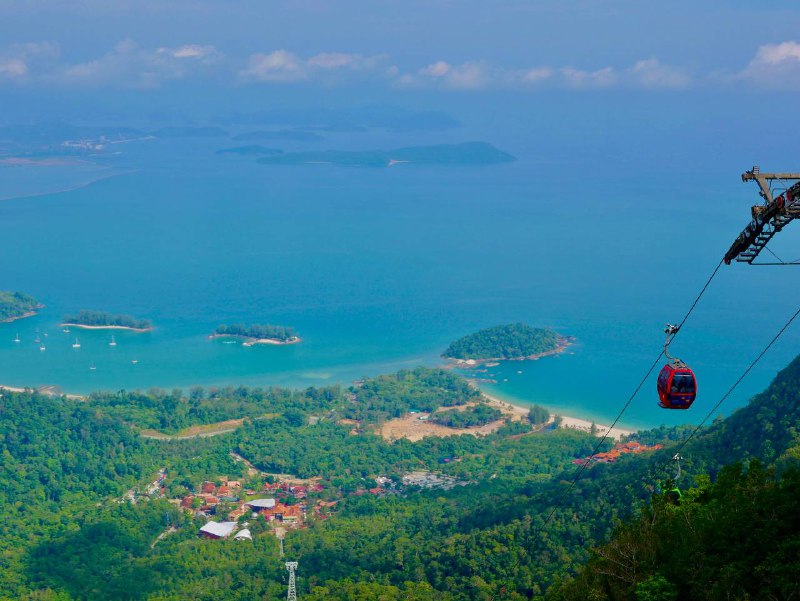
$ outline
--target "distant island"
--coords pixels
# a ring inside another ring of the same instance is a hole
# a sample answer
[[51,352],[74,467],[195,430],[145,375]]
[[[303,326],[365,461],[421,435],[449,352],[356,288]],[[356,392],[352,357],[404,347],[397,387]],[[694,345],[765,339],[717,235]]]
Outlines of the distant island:
[[153,135],[159,138],[176,138],[189,137],[193,138],[200,137],[218,137],[227,136],[228,132],[222,128],[209,126],[205,127],[198,127],[187,126],[183,127],[163,127],[152,132]]
[[153,329],[151,321],[147,319],[138,319],[128,315],[113,314],[101,311],[81,310],[76,315],[64,315],[62,326],[68,326],[89,329],[126,329],[141,332],[149,331]]
[[312,142],[321,141],[326,138],[314,132],[298,130],[285,130],[275,130],[267,131],[261,130],[244,133],[233,136],[232,140],[241,141],[268,141],[279,140],[305,142]]
[[31,296],[21,292],[16,292],[0,291],[0,323],[10,322],[19,319],[35,315],[38,309],[44,307],[38,300]]
[[491,361],[535,359],[545,356],[560,353],[567,347],[571,340],[548,328],[535,328],[523,323],[515,323],[483,329],[452,342],[442,355],[446,358],[453,359],[460,363],[472,363]]
[[251,346],[257,344],[270,344],[285,345],[298,343],[302,341],[293,328],[284,326],[253,324],[249,326],[242,324],[236,324],[232,325],[220,325],[209,338],[228,337],[232,337],[246,339],[242,346]]
[[409,147],[392,150],[345,151],[329,150],[290,153],[260,158],[259,162],[263,164],[331,164],[357,166],[385,167],[406,163],[418,165],[487,165],[515,161],[515,157],[486,142],[466,142],[468,143]]
[[283,151],[279,149],[266,147],[259,145],[245,145],[247,146],[242,146],[222,149],[218,150],[216,154],[236,154],[248,156],[269,155],[274,155],[281,154]]

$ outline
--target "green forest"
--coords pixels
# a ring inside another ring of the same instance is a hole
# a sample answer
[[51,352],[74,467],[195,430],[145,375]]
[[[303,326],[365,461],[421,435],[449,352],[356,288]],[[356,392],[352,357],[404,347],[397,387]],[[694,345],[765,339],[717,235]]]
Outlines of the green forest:
[[256,339],[268,339],[286,342],[297,338],[297,332],[291,327],[272,325],[253,324],[249,326],[243,324],[223,325],[217,327],[214,333],[218,336],[229,336],[242,337]]
[[96,326],[101,327],[108,326],[112,326],[144,330],[152,328],[152,324],[150,320],[146,319],[139,319],[128,315],[107,313],[109,312],[89,310],[82,310],[75,314],[64,315],[63,320],[63,324],[75,325]]
[[461,338],[451,343],[441,356],[448,358],[465,360],[470,359],[480,360],[491,359],[519,359],[554,351],[558,348],[561,337],[555,332],[548,328],[535,328],[523,323],[514,323],[484,329]]
[[[490,435],[385,441],[375,428],[390,415],[475,402],[475,391],[449,371],[417,369],[360,381],[352,386],[299,389],[233,387],[167,391],[96,393],[84,400],[0,391],[0,599],[226,599],[285,599],[287,577],[277,540],[263,521],[249,518],[253,541],[200,539],[196,534],[205,521],[171,502],[224,475],[256,490],[279,473],[314,479],[321,486],[302,500],[287,496],[286,503],[336,503],[327,519],[309,519],[306,528],[288,530],[285,541],[286,559],[298,561],[298,593],[302,599],[429,599],[458,601],[500,599],[788,599],[798,595],[800,532],[797,513],[800,455],[800,357],[746,406],[698,433],[683,446],[682,498],[677,504],[663,495],[675,473],[670,459],[676,445],[685,441],[692,428],[658,428],[635,435],[643,443],[661,442],[665,448],[592,467],[571,487],[575,459],[589,455],[598,440],[580,432],[509,423]],[[175,433],[185,427],[244,417],[243,425],[220,436],[170,440],[143,437],[143,428]],[[405,479],[408,473],[432,473],[439,484],[432,487]],[[166,478],[151,494],[144,491],[162,469]],[[378,494],[365,494],[381,476],[386,483]],[[547,410],[539,408],[530,417],[537,422]]]
[[43,307],[35,298],[27,294],[20,292],[16,292],[0,291],[0,322],[16,319]]

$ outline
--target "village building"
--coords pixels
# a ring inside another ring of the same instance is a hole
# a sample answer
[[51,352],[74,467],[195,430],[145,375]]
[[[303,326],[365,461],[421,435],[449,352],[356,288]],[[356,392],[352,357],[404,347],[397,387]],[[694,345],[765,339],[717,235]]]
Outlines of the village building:
[[210,521],[201,528],[200,527],[199,535],[206,538],[215,539],[227,538],[237,527],[237,522],[218,522]]
[[274,498],[264,498],[262,499],[256,499],[246,502],[245,505],[250,508],[254,511],[261,511],[274,508],[276,506],[276,502]]
[[233,536],[234,540],[252,540],[252,536],[250,530],[245,528],[238,532]]

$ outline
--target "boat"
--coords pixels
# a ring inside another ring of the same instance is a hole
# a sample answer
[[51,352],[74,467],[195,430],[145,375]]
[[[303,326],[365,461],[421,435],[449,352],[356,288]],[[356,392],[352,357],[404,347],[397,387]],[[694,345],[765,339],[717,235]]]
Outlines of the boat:
[[95,365],[93,361],[89,368],[90,370],[94,371],[96,370],[96,366]]
[[81,347],[81,346],[78,339],[76,338],[74,343],[72,344],[72,348],[76,348],[76,349]]
[[67,333],[71,332],[70,331],[68,328],[64,328],[62,331],[62,332]]
[[45,351],[46,349],[45,345],[42,343],[39,348],[40,351]]
[[111,341],[109,342],[109,346],[117,346],[117,344],[113,335],[111,335]]
[[17,332],[15,339],[13,341],[16,343],[20,343],[21,341],[18,333]]
[[135,365],[138,364],[138,359],[132,359],[131,363]]

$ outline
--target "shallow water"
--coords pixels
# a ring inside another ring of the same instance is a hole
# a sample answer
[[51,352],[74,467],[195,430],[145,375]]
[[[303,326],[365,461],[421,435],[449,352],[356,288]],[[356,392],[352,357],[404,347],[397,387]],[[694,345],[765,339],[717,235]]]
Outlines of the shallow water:
[[[498,383],[486,389],[510,400],[542,403],[558,411],[607,422],[613,418],[660,350],[664,322],[679,321],[739,228],[754,191],[689,175],[678,182],[666,177],[593,174],[590,188],[566,185],[551,172],[567,168],[554,159],[545,178],[537,153],[515,137],[507,143],[521,158],[513,164],[475,168],[402,166],[388,169],[318,166],[259,166],[250,158],[213,154],[225,141],[157,142],[134,149],[127,163],[110,166],[138,170],[70,191],[0,202],[0,287],[29,292],[47,304],[39,316],[0,326],[0,382],[9,385],[56,385],[69,392],[222,384],[307,386],[340,383],[405,367],[440,364],[438,355],[452,339],[483,327],[516,320],[554,328],[578,339],[566,354],[533,362],[507,363],[491,370]],[[796,275],[732,265],[722,269],[676,342],[673,350],[697,370],[701,394],[692,412],[666,412],[656,407],[653,377],[625,415],[623,425],[642,426],[699,421],[794,309],[785,299],[795,297]],[[117,347],[109,347],[109,331],[61,331],[60,316],[84,307],[151,318],[157,327],[150,333],[115,332]],[[296,327],[304,341],[299,345],[244,347],[206,338],[218,324],[234,322],[282,324]],[[761,388],[797,351],[798,334],[790,330],[725,405],[727,413]],[[37,331],[47,335],[44,352],[33,342]],[[81,349],[71,347],[77,335]]]

